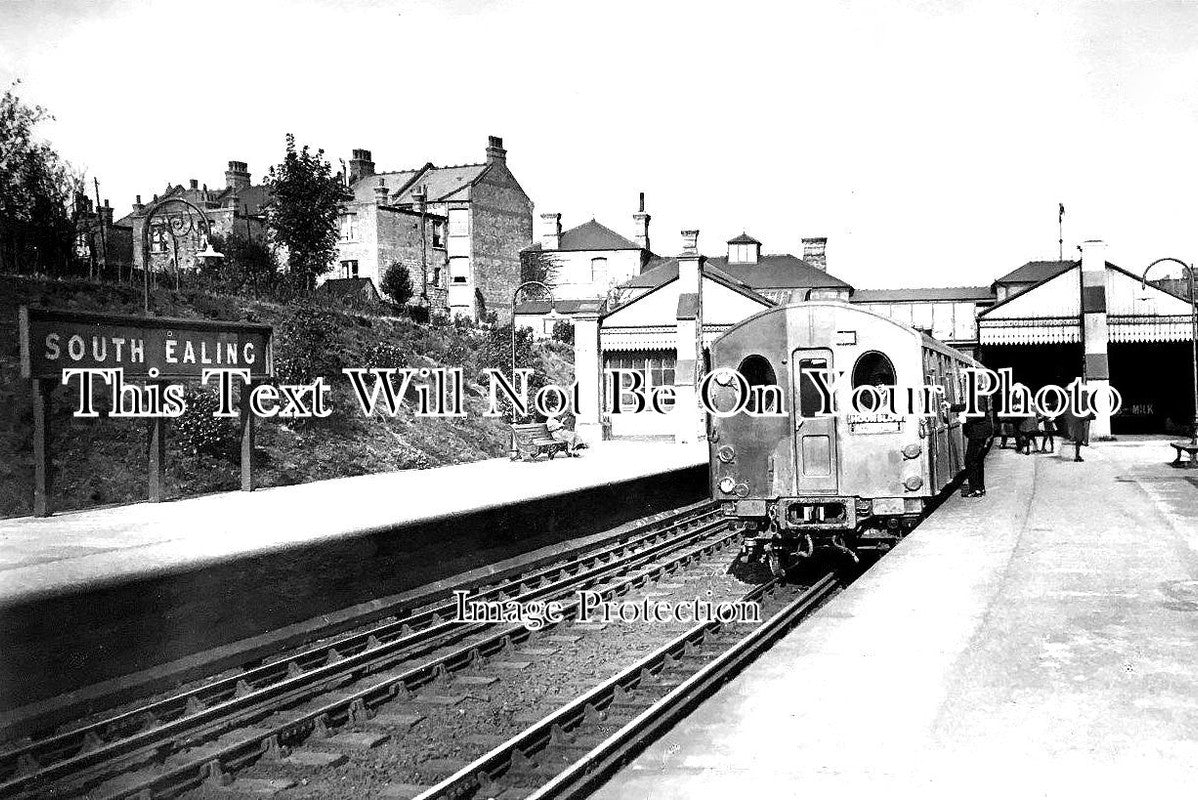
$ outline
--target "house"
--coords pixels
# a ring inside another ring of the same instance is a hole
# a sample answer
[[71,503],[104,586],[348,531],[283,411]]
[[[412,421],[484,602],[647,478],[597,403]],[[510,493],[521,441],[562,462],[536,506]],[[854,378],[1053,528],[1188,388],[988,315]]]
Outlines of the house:
[[[235,234],[259,241],[266,240],[264,208],[270,200],[268,189],[264,184],[253,185],[246,161],[228,161],[224,187],[214,190],[192,178],[187,186],[168,184],[161,195],[155,194],[149,204],[143,204],[141,195],[137,196],[131,213],[117,223],[132,228],[132,262],[139,271],[144,266],[145,224],[148,215],[154,213],[149,233],[149,251],[152,269],[156,271],[188,270],[198,266],[195,254],[204,248],[206,231],[202,220],[187,204],[202,210],[212,227],[212,233],[224,237]],[[187,202],[165,202],[172,199]]]
[[490,311],[502,318],[509,316],[512,293],[520,281],[520,252],[533,241],[532,203],[508,167],[502,138],[491,136],[483,163],[441,167],[429,163],[414,169],[378,173],[370,150],[356,149],[348,165],[347,182],[353,197],[342,216],[336,276],[366,278],[379,285],[388,267],[397,262],[408,269],[415,289],[413,303],[424,303],[453,315],[482,320]]
[[85,265],[89,274],[103,274],[117,277],[128,273],[133,263],[133,228],[125,220],[114,222],[112,209],[106,198],[98,209],[94,207],[91,200],[85,194],[79,193],[75,199],[75,255]]

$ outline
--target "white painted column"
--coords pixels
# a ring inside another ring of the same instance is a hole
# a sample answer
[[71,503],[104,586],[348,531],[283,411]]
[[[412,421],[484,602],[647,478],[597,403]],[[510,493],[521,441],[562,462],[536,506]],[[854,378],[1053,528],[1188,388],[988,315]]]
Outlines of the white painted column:
[[574,317],[574,368],[578,389],[579,407],[576,412],[575,432],[587,442],[597,442],[602,440],[601,412],[602,408],[602,362],[599,338],[599,318],[598,303],[585,305]]
[[[1081,261],[1080,306],[1082,314],[1085,376],[1088,386],[1092,389],[1103,391],[1109,386],[1108,328],[1106,294],[1106,243],[1100,240],[1088,240],[1081,245],[1082,255]],[[1099,414],[1091,424],[1091,439],[1111,439],[1110,414]]]
[[676,443],[690,444],[698,441],[705,421],[697,399],[697,382],[701,366],[702,352],[700,343],[702,320],[702,259],[698,251],[697,241],[699,230],[682,230],[683,250],[678,259],[679,302],[676,323],[676,342],[677,354],[674,385],[676,401],[673,414]]

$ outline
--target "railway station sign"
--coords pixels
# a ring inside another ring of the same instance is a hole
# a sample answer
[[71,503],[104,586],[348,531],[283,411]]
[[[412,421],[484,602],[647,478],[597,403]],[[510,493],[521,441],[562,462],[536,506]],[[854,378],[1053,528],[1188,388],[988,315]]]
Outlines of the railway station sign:
[[[22,306],[19,311],[18,326],[21,376],[30,380],[33,405],[33,511],[38,516],[50,515],[50,403],[54,389],[62,385],[66,370],[120,370],[121,378],[155,385],[173,381],[200,381],[206,369],[247,369],[251,380],[243,386],[241,397],[241,489],[253,490],[252,454],[254,445],[254,424],[248,401],[253,383],[272,377],[272,327],[263,324],[186,319],[123,316]],[[150,501],[162,501],[167,420],[161,417],[149,418],[148,493]]]
[[128,379],[179,380],[199,380],[203,370],[217,368],[249,369],[252,378],[262,379],[271,375],[270,352],[271,327],[263,324],[161,318],[131,317],[22,307],[19,324],[22,377],[60,380],[64,369],[121,368]]

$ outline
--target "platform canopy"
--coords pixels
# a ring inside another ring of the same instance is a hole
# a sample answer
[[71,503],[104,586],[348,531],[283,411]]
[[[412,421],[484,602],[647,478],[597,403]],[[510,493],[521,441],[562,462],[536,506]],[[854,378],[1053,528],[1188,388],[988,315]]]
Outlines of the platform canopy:
[[[1080,264],[1045,280],[984,311],[978,316],[979,342],[983,345],[1052,344],[1081,342]],[[1184,298],[1151,284],[1142,287],[1139,276],[1107,262],[1105,279],[1107,322],[1110,342],[1162,342],[1189,341],[1191,337],[1191,304]]]

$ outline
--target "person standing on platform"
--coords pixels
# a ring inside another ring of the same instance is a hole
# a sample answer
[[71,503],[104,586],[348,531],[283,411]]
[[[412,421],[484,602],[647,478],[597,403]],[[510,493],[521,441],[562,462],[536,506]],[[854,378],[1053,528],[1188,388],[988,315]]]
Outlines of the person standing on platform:
[[1084,461],[1080,454],[1081,447],[1089,447],[1090,423],[1096,416],[1092,409],[1085,416],[1079,416],[1071,409],[1067,409],[1061,418],[1064,422],[1067,436],[1073,441],[1075,454],[1074,461],[1079,463]]
[[[967,418],[963,424],[962,431],[966,441],[966,449],[964,458],[967,487],[962,490],[962,497],[980,497],[985,495],[984,461],[996,430],[994,413],[990,404],[989,398],[983,398],[982,415]],[[965,404],[958,404],[951,407],[952,411],[960,412],[965,409]]]

